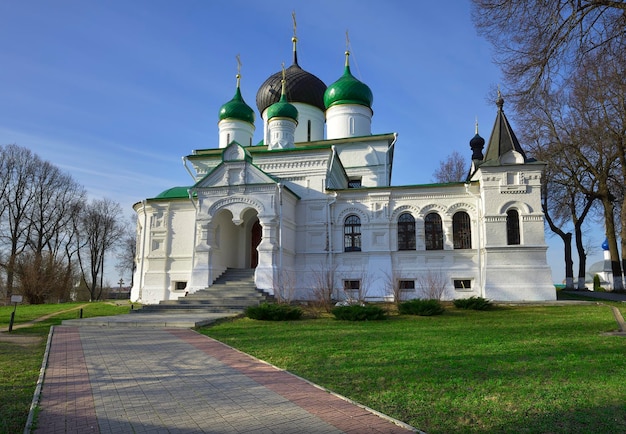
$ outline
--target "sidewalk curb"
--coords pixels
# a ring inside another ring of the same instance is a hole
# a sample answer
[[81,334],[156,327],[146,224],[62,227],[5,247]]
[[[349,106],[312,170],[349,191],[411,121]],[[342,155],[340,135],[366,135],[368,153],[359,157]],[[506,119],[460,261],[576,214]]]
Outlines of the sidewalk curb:
[[34,393],[32,402],[31,403],[27,420],[24,430],[23,434],[30,434],[32,429],[33,422],[35,411],[39,403],[41,394],[42,387],[47,367],[52,338],[55,326],[51,326],[50,329],[46,346],[39,375]]

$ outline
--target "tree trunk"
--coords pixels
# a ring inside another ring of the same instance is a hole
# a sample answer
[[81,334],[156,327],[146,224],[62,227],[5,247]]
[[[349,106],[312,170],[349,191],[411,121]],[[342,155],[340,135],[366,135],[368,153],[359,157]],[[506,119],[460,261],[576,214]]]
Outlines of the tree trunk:
[[574,290],[573,275],[573,264],[571,242],[572,235],[570,232],[566,233],[561,229],[555,225],[548,211],[545,195],[542,206],[545,217],[551,230],[561,238],[564,244],[565,279],[565,290]]
[[579,260],[578,278],[577,287],[578,290],[586,290],[585,280],[586,276],[586,263],[587,255],[583,243],[582,225],[595,200],[588,195],[586,198],[585,206],[579,217],[577,217],[575,212],[572,213],[574,223],[575,235],[575,239]]
[[613,282],[613,290],[622,292],[624,289],[622,275],[622,271],[617,244],[616,230],[614,220],[613,205],[607,196],[602,197],[602,202],[604,209],[605,229],[609,248]]

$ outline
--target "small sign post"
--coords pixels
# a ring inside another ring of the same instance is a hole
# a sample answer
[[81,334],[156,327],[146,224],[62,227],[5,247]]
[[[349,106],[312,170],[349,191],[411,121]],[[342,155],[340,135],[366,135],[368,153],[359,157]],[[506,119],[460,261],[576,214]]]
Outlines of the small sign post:
[[11,303],[15,303],[14,310],[11,314],[8,332],[12,332],[12,331],[17,304],[22,302],[23,300],[23,296],[19,295],[12,295],[11,298]]

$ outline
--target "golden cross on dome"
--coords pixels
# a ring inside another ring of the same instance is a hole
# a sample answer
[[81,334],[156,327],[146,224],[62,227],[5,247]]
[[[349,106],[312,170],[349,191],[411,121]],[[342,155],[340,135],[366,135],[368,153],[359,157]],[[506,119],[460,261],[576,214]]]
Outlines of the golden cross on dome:
[[296,15],[295,11],[296,10],[292,11],[293,30],[293,36],[292,40],[294,43],[297,42],[297,30]]
[[281,90],[281,94],[284,95],[285,93],[285,85],[286,81],[285,78],[286,74],[285,69],[285,64],[286,63],[282,62],[282,77],[281,84],[282,86]]
[[238,54],[236,55],[237,67],[237,76],[236,74],[237,82],[237,87],[239,87],[240,83],[241,73],[240,75],[241,70],[242,62],[241,64],[240,55]]

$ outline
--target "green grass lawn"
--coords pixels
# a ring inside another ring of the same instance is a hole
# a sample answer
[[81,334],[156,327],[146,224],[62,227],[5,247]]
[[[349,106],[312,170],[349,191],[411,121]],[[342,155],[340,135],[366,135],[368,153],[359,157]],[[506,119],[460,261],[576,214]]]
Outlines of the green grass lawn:
[[[41,366],[47,338],[51,325],[59,325],[63,319],[78,318],[79,310],[72,310],[25,328],[14,329],[10,337],[25,338],[19,343],[7,342],[0,338],[0,433],[5,434],[19,433],[23,432]],[[67,303],[65,304],[35,305],[30,306],[18,305],[15,324],[20,324],[51,313],[78,307],[85,303]],[[129,313],[130,304],[117,306],[104,302],[93,302],[83,307],[83,318],[91,317]],[[13,306],[0,307],[0,329],[8,326]]]
[[572,305],[498,308],[490,311],[467,311],[450,308],[441,316],[427,317],[393,316],[385,321],[363,322],[347,322],[326,318],[289,322],[266,322],[242,319],[202,329],[202,333],[208,335],[429,433],[609,433],[626,432],[626,337],[602,336],[603,332],[616,330],[617,326],[610,309],[600,305]]

